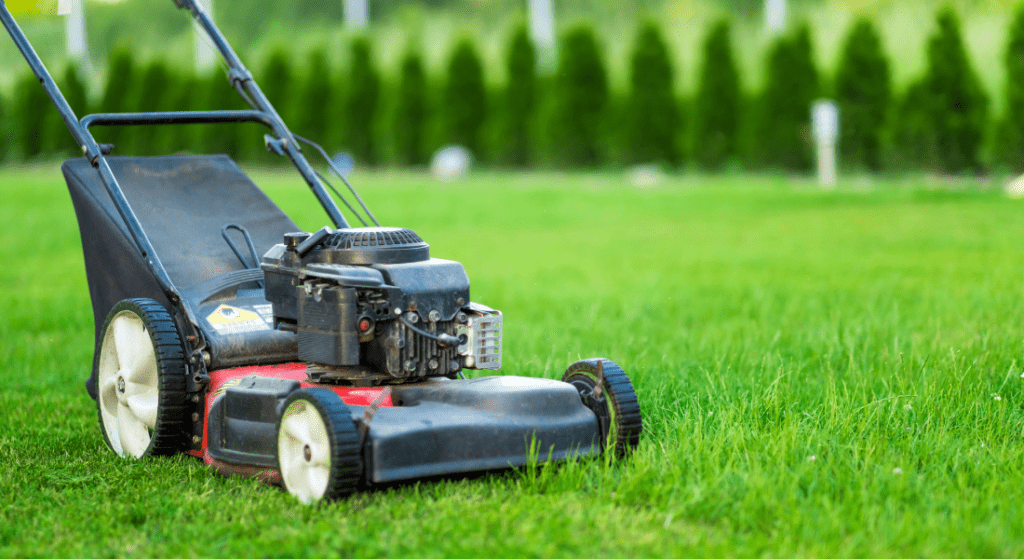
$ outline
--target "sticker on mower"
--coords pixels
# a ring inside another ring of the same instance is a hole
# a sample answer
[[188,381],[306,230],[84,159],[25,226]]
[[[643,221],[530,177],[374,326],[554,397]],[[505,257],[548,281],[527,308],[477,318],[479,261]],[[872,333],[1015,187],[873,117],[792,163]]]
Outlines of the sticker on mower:
[[269,329],[264,319],[258,314],[249,310],[225,305],[221,305],[212,313],[205,318],[215,330],[223,334],[256,331]]

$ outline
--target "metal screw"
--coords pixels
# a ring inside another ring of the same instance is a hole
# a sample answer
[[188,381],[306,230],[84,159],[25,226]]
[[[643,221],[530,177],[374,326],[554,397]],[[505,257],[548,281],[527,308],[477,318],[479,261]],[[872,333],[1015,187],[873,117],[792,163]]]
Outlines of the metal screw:
[[428,319],[432,322],[436,322],[440,320],[441,315],[440,315],[439,311],[435,310],[431,310],[428,315]]
[[460,306],[465,305],[466,302],[464,298],[460,297],[458,299],[457,297],[456,304]]
[[464,313],[460,313],[456,316],[456,320],[461,324],[466,324],[468,321],[468,316]]
[[419,320],[419,316],[414,312],[409,312],[411,313],[407,313],[406,318],[410,323],[414,324],[418,322]]
[[212,358],[210,353],[206,351],[203,351],[202,354],[204,363],[208,366],[211,364]]
[[414,360],[409,360],[405,363],[405,367],[407,371],[411,372],[416,370],[417,368],[417,364]]
[[457,372],[460,368],[460,367],[457,361],[453,360],[451,360],[448,367],[450,372]]
[[435,359],[431,359],[428,364],[430,369],[434,370],[438,368],[439,364],[437,360]]
[[197,445],[201,443],[202,440],[200,436],[196,435],[195,434],[192,438],[193,443]]

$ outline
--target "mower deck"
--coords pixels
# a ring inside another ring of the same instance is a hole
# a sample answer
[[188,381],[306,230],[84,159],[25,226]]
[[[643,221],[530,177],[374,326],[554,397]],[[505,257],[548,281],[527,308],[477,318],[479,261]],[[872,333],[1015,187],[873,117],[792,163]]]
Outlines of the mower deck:
[[[594,413],[584,406],[575,387],[561,381],[512,376],[495,376],[463,380],[438,379],[392,387],[388,395],[383,387],[354,388],[308,382],[305,363],[290,363],[274,366],[241,367],[211,372],[210,390],[206,399],[206,421],[202,449],[190,452],[222,473],[256,476],[275,483],[281,479],[271,443],[275,435],[276,414],[267,414],[262,422],[250,399],[242,413],[249,415],[243,419],[218,403],[230,391],[235,398],[247,391],[255,393],[274,385],[284,388],[273,396],[275,409],[293,389],[320,387],[332,390],[348,405],[353,421],[362,426],[366,482],[379,483],[522,466],[531,460],[558,461],[600,453],[600,429]],[[258,453],[260,432],[264,432],[265,453]],[[376,408],[367,423],[367,409]],[[232,451],[231,446],[243,447],[246,452]]]

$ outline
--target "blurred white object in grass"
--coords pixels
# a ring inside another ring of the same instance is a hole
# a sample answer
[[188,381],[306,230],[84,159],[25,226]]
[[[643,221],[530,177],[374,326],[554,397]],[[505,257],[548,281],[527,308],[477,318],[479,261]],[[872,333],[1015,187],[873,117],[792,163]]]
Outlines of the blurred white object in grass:
[[633,186],[637,188],[650,188],[658,185],[664,178],[664,174],[658,166],[653,164],[643,164],[630,167],[626,172],[628,182]]
[[555,50],[556,46],[555,35],[555,20],[553,0],[529,0],[530,35],[536,49],[538,66],[542,73],[551,73],[555,67]]
[[369,17],[367,0],[345,0],[344,5],[344,18],[346,26],[352,28],[365,28],[369,22]]
[[[1008,196],[1014,198],[1024,197],[1024,175],[1021,175],[1008,182],[1005,187],[1005,191]],[[1021,377],[1024,377],[1023,373]]]
[[432,176],[442,180],[456,180],[465,176],[471,168],[472,160],[472,154],[464,147],[456,145],[449,145],[437,151],[432,158],[430,167]]
[[773,33],[781,31],[785,27],[787,12],[786,0],[765,0],[765,23],[766,29],[769,33]]
[[83,0],[59,0],[59,14],[67,16],[65,27],[66,47],[69,58],[78,62],[81,69],[87,71],[91,68],[84,15]]
[[[219,55],[207,34],[201,29],[197,23],[193,21],[196,47],[196,66],[198,71],[202,73],[214,67],[217,63],[217,58]],[[213,0],[197,0],[202,9],[213,19]]]
[[826,99],[819,99],[812,105],[812,128],[817,150],[817,163],[819,184],[826,187],[834,187],[836,180],[836,152],[835,145],[838,134],[839,120],[838,108],[833,101]]

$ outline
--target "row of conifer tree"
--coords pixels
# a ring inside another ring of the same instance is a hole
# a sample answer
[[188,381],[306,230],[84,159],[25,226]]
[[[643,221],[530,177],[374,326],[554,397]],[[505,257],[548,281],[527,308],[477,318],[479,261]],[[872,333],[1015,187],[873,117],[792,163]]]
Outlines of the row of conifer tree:
[[[811,29],[805,24],[776,39],[765,54],[763,86],[756,93],[745,89],[735,61],[728,19],[712,25],[704,39],[696,90],[685,95],[675,89],[674,60],[658,24],[641,24],[631,53],[627,91],[611,90],[599,39],[591,26],[579,25],[565,31],[558,46],[557,68],[551,76],[538,73],[535,50],[524,27],[510,34],[505,57],[506,84],[491,86],[473,40],[464,37],[453,46],[444,76],[428,76],[419,53],[406,53],[396,76],[382,76],[374,61],[373,46],[365,36],[348,44],[347,68],[332,67],[327,51],[298,54],[275,50],[253,74],[295,133],[320,142],[331,152],[347,151],[362,166],[417,166],[426,164],[433,150],[450,143],[466,146],[482,164],[516,167],[595,167],[642,163],[716,171],[724,169],[777,169],[804,173],[813,167],[809,120],[811,102],[820,97],[835,98],[840,110],[839,161],[848,171],[919,170],[967,174],[994,168],[1024,171],[1024,7],[1014,18],[1005,55],[1005,111],[997,118],[989,112],[989,95],[982,87],[965,50],[957,15],[950,9],[939,10],[926,49],[926,72],[902,91],[894,90],[889,61],[873,21],[858,19],[846,37],[834,74],[815,67]],[[247,108],[221,73],[201,77],[180,72],[159,59],[140,66],[128,49],[118,49],[111,55],[105,87],[92,103],[77,69],[71,66],[55,77],[76,113]],[[263,163],[275,161],[264,150],[259,124],[94,129],[100,141],[116,144],[115,154],[227,153],[239,159]],[[36,80],[27,74],[0,104],[10,141],[0,144],[5,160],[28,160],[76,153],[68,133]]]

